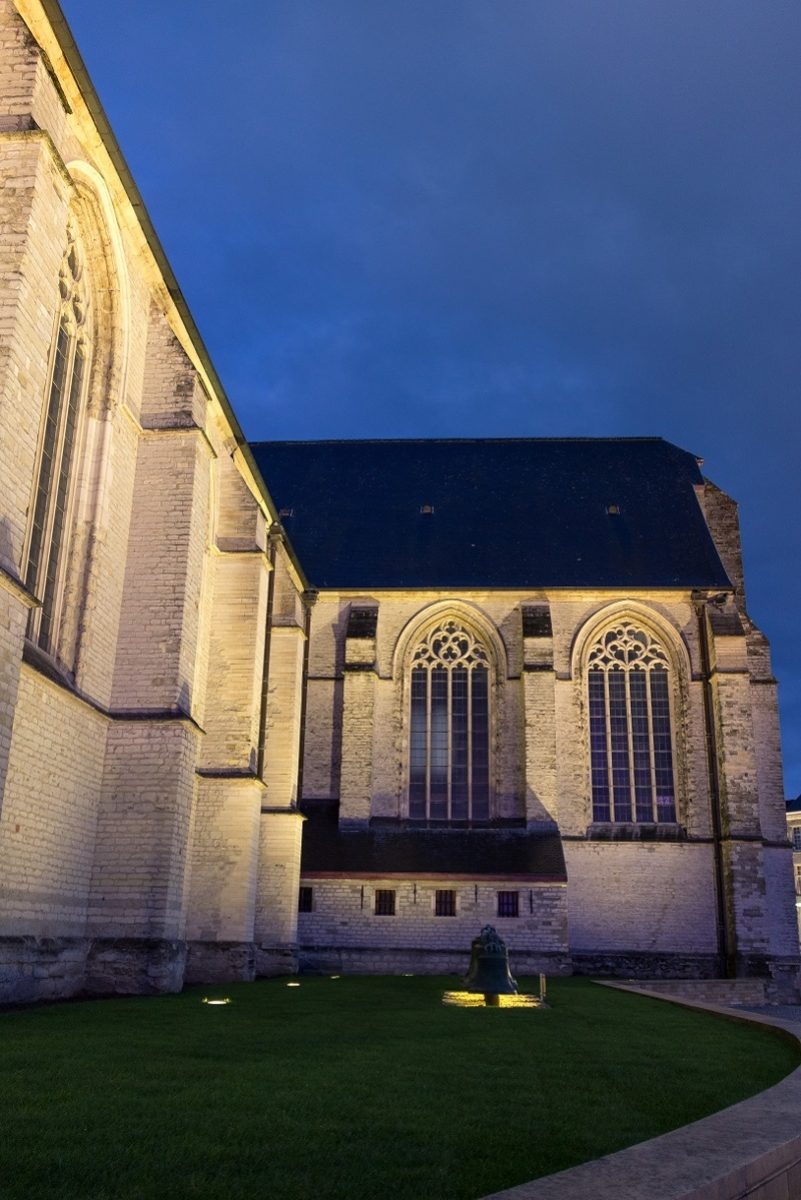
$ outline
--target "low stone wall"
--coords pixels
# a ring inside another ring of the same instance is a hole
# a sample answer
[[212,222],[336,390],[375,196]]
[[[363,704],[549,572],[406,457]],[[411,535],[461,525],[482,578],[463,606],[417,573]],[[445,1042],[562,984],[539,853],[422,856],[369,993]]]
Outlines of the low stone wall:
[[[622,1200],[623,1196],[638,1200],[794,1200],[801,1195],[801,1076],[800,1067],[772,1088],[700,1121],[594,1161],[493,1194],[482,1200]],[[743,1013],[717,1005],[651,992],[634,986],[606,982],[602,984],[719,1014],[730,1019],[774,1027],[797,1043],[801,1043],[801,1024],[773,1017]]]
[[720,964],[716,954],[662,953],[635,950],[623,951],[590,951],[573,949],[571,953],[574,973],[589,976],[644,980],[662,979],[667,980],[685,979],[690,980],[714,979],[720,976]]
[[231,981],[252,981],[255,976],[255,948],[253,943],[233,942],[189,941],[184,983],[209,983]]
[[87,994],[104,995],[144,995],[181,991],[188,949],[185,942],[154,938],[93,939],[87,957],[84,990]]
[[[464,976],[471,958],[468,950],[421,949],[416,947],[330,947],[301,946],[299,954],[299,968],[302,973],[384,974],[449,974]],[[518,951],[510,952],[510,966],[514,976],[535,975],[541,972],[551,975],[571,974],[570,958],[567,954]]]
[[[632,990],[643,991],[666,998],[682,999],[693,1003],[697,1002],[728,1006],[733,1005],[749,1005],[758,1006],[766,1003],[766,980],[753,978],[747,979],[658,980],[641,980]],[[621,985],[625,986],[625,982],[621,980]]]
[[31,936],[9,936],[0,938],[0,1003],[23,1003],[72,997],[83,989],[85,975],[85,966],[89,944],[88,940],[80,938],[38,938]]

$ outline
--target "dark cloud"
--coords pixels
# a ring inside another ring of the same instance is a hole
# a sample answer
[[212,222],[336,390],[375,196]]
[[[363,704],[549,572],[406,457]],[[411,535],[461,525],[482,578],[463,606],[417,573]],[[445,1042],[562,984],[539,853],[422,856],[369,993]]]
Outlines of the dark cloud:
[[65,0],[66,12],[167,251],[246,430],[253,437],[462,434],[660,434],[703,455],[709,475],[741,501],[751,609],[772,638],[782,693],[789,792],[801,792],[801,570],[798,383],[801,372],[801,155],[801,9],[796,0],[737,0],[531,4],[528,0],[288,0],[220,5],[201,0],[145,0],[135,5]]

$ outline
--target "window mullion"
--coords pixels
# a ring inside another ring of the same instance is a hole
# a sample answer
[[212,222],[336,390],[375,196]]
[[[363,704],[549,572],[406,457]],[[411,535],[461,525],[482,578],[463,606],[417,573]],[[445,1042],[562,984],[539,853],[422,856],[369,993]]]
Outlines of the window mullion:
[[[54,352],[44,413],[42,441],[39,451],[39,461],[33,503],[32,527],[27,552],[26,585],[38,598],[42,599],[49,555],[49,542],[53,519],[56,473],[60,462],[59,453],[60,430],[63,422],[63,400],[68,380],[70,338],[61,316],[57,325]],[[29,619],[29,636],[38,638],[42,610],[33,609]],[[48,462],[47,448],[50,428],[53,432]]]
[[609,690],[609,670],[603,670],[604,688],[605,729],[607,746],[607,772],[610,802],[610,814],[612,821],[616,820],[612,746],[611,725],[611,710]]
[[426,669],[426,772],[425,776],[426,782],[426,820],[430,819],[431,805],[431,776],[432,754],[431,723],[432,670],[430,666]]
[[65,369],[59,404],[59,408],[51,474],[51,494],[49,498],[47,519],[43,541],[46,552],[42,554],[42,561],[40,576],[42,591],[40,598],[44,599],[43,591],[46,587],[47,574],[56,510],[62,459],[64,451],[64,438],[72,381],[77,338],[73,333],[69,338],[67,347]]
[[473,723],[472,719],[473,711],[472,696],[474,671],[470,665],[467,671],[466,703],[467,707],[467,779],[468,801],[468,820],[472,822],[473,810]]
[[[79,441],[81,395],[85,382],[85,355],[82,350],[79,337],[76,333],[72,338],[69,366],[64,393],[64,414],[60,432],[60,450],[58,471],[54,479],[53,518],[47,560],[41,631],[43,648],[53,650],[60,621],[61,607],[65,582],[64,557],[70,538],[71,513],[76,482],[75,460]],[[47,590],[49,582],[53,589]]]
[[629,792],[632,818],[637,819],[637,808],[635,778],[635,769],[633,735],[633,727],[630,688],[630,670],[624,670],[625,685],[624,689],[626,710],[628,755]]
[[446,722],[447,734],[447,809],[448,819],[452,819],[452,770],[453,748],[452,703],[452,688],[453,670],[449,669],[446,673],[447,681],[447,698],[446,702],[447,708]]
[[646,671],[646,689],[645,687],[647,710],[648,740],[651,786],[651,803],[654,820],[658,820],[658,815],[656,811],[656,795],[657,791],[656,782],[655,754],[652,709],[651,688],[651,681],[652,675],[651,671]]

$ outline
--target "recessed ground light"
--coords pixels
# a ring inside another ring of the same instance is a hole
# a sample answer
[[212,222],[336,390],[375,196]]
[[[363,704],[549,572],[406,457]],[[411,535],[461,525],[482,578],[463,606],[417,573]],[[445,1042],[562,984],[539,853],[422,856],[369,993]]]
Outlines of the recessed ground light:
[[202,1003],[212,1006],[227,1005],[231,1003],[230,998],[203,998]]
[[288,982],[286,986],[289,987],[299,987],[301,983],[293,981],[292,982]]

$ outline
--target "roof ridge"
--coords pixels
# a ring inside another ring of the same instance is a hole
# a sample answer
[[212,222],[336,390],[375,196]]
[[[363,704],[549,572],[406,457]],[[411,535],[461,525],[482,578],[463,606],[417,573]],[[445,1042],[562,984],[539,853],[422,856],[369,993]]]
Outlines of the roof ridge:
[[671,445],[660,435],[648,435],[644,436],[613,436],[593,437],[589,436],[505,437],[419,437],[397,438],[315,438],[295,439],[291,438],[250,440],[248,445],[309,445],[392,444],[437,444],[558,443],[653,443],[660,442]]

